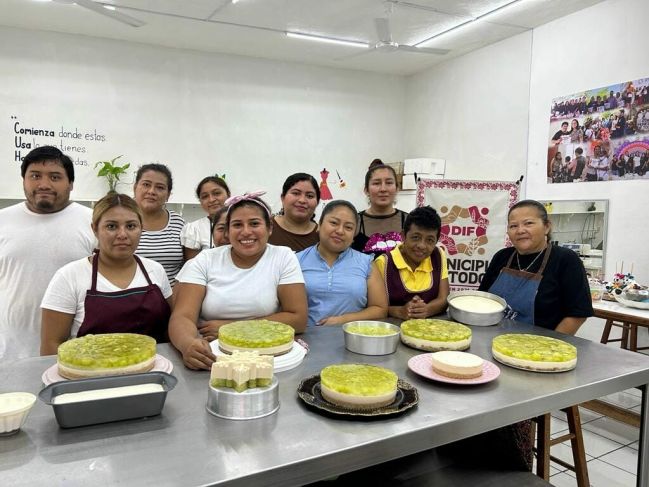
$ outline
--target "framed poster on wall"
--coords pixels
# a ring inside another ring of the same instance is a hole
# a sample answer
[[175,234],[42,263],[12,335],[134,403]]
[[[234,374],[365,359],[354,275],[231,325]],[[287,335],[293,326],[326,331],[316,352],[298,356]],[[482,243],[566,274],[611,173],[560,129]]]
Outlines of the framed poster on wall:
[[417,206],[431,205],[440,215],[442,223],[438,245],[443,247],[448,258],[449,283],[452,291],[467,290],[477,290],[492,256],[503,247],[510,245],[506,235],[508,209],[519,200],[519,187],[518,182],[439,180],[419,179],[417,191]]

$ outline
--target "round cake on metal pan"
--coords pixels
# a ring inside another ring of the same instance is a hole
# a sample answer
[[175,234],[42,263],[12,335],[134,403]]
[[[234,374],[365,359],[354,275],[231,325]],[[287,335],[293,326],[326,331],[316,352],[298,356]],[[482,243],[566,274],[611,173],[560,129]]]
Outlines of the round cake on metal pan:
[[528,334],[503,334],[494,338],[492,342],[492,353],[495,359],[504,364],[523,369],[540,372],[561,372],[570,370],[575,368],[577,364],[577,348],[564,341],[551,337]]

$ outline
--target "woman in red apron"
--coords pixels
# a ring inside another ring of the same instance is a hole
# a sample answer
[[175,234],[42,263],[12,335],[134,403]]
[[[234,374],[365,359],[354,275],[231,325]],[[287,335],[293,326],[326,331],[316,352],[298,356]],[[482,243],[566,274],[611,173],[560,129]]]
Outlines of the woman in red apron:
[[149,335],[159,342],[168,341],[167,328],[171,310],[168,300],[172,293],[163,267],[155,261],[134,255],[142,229],[142,217],[136,202],[126,195],[110,193],[96,203],[93,213],[92,227],[98,241],[98,248],[94,255],[71,263],[58,270],[49,285],[42,302],[41,355],[55,354],[59,345],[70,337],[91,334],[126,332]]

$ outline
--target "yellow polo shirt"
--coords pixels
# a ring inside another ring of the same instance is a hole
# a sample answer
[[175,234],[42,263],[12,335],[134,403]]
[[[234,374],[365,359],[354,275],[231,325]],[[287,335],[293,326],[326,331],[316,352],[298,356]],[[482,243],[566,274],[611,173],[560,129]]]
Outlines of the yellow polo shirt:
[[[411,292],[425,291],[431,287],[433,270],[432,261],[430,257],[421,262],[419,266],[413,271],[404,259],[400,251],[401,245],[400,244],[390,252],[396,267],[399,271],[399,275],[407,290]],[[444,250],[438,247],[441,257],[440,261],[441,267],[441,279],[448,279],[447,257]],[[387,255],[381,255],[374,261],[384,279],[386,274]]]

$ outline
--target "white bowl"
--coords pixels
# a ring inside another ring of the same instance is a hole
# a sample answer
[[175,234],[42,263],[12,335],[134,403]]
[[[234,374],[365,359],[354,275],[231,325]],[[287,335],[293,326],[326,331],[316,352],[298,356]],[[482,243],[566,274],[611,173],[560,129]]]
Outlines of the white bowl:
[[0,436],[10,435],[18,432],[23,425],[36,399],[34,394],[23,392],[8,393],[0,394]]

